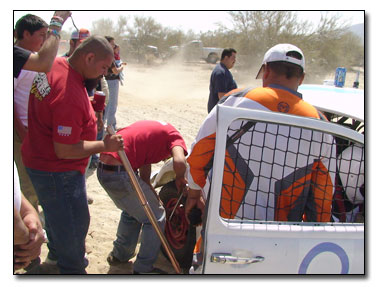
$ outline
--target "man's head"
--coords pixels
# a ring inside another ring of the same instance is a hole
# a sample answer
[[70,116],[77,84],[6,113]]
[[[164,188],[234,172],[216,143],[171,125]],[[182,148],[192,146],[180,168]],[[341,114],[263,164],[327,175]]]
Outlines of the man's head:
[[222,63],[228,68],[226,69],[231,69],[234,65],[236,61],[236,50],[232,48],[227,48],[229,49],[224,49],[221,56],[221,63]]
[[79,29],[81,30],[76,30],[72,32],[70,42],[70,49],[68,53],[68,56],[72,55],[72,54],[78,46],[79,45],[86,39],[91,36],[89,30],[88,30],[84,28]]
[[271,83],[282,84],[286,86],[293,84],[294,88],[299,86],[302,82],[304,78],[305,64],[305,59],[302,51],[297,47],[293,45],[289,44],[278,44],[267,51],[265,55],[260,69],[255,79],[263,78],[263,85],[266,86]]
[[98,36],[91,36],[85,40],[78,46],[69,59],[69,61],[74,68],[83,76],[85,80],[92,79],[97,79],[97,78],[107,74],[108,69],[111,67],[113,60],[113,51],[112,47],[109,43],[104,37]]
[[115,46],[116,46],[114,37],[110,36],[105,36],[105,37],[112,47],[114,50]]
[[42,46],[47,37],[48,25],[43,19],[37,16],[31,14],[27,14],[19,19],[16,23],[15,32],[16,44],[21,47],[33,52],[38,52]]

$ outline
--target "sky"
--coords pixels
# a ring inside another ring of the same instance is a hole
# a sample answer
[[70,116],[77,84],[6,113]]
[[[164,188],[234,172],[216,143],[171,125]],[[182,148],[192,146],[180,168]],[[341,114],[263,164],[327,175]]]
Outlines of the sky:
[[[133,20],[133,16],[139,16],[152,17],[163,26],[177,29],[181,29],[185,32],[192,30],[196,33],[217,29],[217,23],[221,23],[230,28],[232,27],[231,18],[227,11],[73,11],[72,13],[73,19],[77,27],[90,29],[92,26],[92,22],[104,18],[111,18],[115,24],[120,15],[127,16],[132,24]],[[351,25],[355,24],[364,23],[364,15],[363,11],[331,11],[330,15],[338,14],[343,19],[348,20]],[[54,11],[14,11],[14,24],[19,18],[28,13],[37,15],[44,19],[48,24]],[[298,18],[308,20],[314,24],[318,24],[320,19],[321,13],[320,11],[298,11]],[[68,19],[64,25],[63,30],[68,31],[72,31],[74,27],[71,19]]]

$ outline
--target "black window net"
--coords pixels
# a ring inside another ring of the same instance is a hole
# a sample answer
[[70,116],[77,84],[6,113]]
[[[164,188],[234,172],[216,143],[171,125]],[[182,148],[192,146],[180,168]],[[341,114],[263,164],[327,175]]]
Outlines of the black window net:
[[277,124],[264,123],[241,120],[236,120],[229,126],[224,168],[221,196],[220,214],[222,218],[241,220],[308,222],[364,222],[364,146],[323,132]]

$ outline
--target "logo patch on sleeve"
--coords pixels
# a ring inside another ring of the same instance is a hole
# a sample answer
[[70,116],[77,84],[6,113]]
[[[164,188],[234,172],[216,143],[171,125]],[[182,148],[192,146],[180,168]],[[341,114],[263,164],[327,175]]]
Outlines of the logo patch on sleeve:
[[72,127],[63,126],[59,126],[57,127],[58,131],[58,134],[61,136],[70,136],[72,131]]

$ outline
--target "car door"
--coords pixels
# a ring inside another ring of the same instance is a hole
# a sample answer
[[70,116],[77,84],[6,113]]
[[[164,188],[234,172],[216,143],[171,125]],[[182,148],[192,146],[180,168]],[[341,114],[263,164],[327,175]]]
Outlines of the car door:
[[202,273],[207,274],[357,274],[364,274],[364,223],[342,222],[288,222],[268,220],[253,220],[243,217],[226,218],[221,215],[221,196],[223,188],[223,179],[228,129],[232,122],[238,119],[259,121],[298,126],[307,129],[313,126],[317,130],[345,137],[364,148],[364,136],[356,132],[336,124],[305,118],[299,118],[267,112],[231,108],[218,105],[217,136],[212,179],[208,205],[207,218],[203,240],[203,257]]

